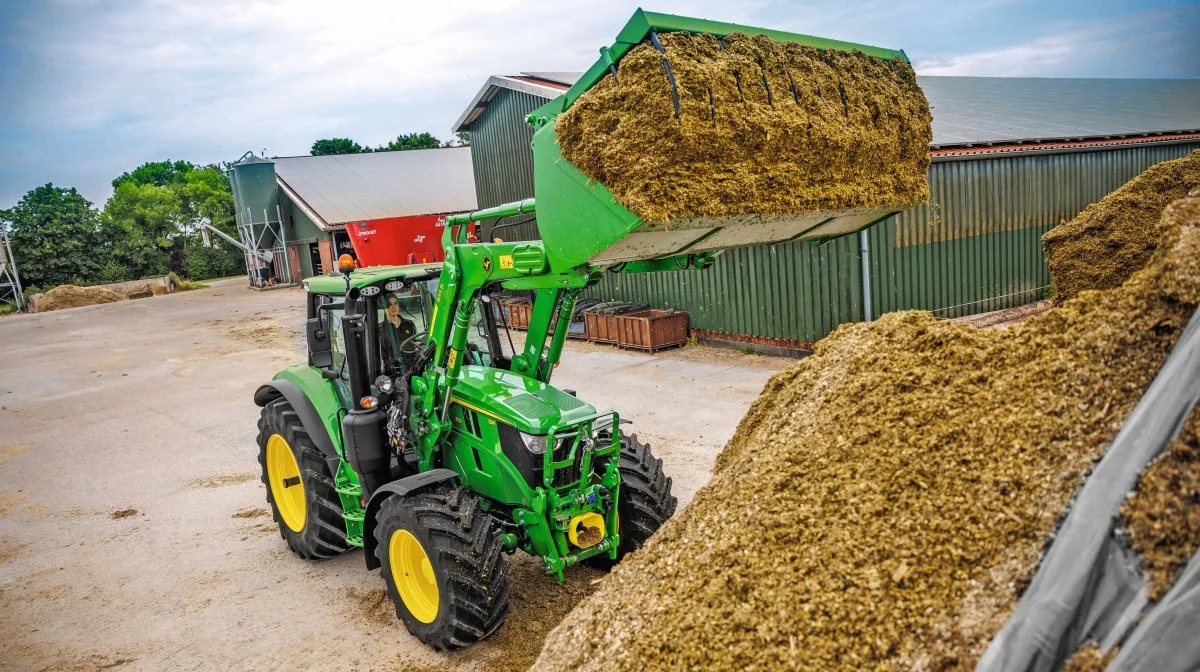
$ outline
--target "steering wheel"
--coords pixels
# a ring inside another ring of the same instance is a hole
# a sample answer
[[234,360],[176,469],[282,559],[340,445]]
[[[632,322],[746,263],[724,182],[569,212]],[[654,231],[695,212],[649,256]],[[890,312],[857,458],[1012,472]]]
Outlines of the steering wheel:
[[427,337],[427,332],[417,332],[400,343],[399,348],[399,352],[402,358],[406,360],[419,354],[421,350],[420,341]]
[[395,358],[390,364],[398,376],[401,371],[409,371],[420,356],[422,349],[422,341],[426,336],[427,332],[418,332],[407,338],[399,344]]

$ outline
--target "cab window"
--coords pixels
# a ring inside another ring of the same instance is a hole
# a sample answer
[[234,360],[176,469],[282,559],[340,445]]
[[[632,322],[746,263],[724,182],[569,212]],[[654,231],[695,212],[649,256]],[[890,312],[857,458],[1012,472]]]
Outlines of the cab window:
[[412,366],[421,351],[427,329],[423,298],[418,287],[414,287],[409,290],[394,292],[384,292],[379,295],[377,309],[377,333],[383,370],[392,375],[398,375]]

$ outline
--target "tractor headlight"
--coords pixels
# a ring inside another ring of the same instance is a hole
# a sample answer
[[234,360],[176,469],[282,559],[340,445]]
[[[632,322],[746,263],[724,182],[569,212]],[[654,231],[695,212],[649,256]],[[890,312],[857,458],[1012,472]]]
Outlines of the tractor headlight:
[[385,375],[378,377],[375,381],[375,386],[380,393],[385,395],[390,394],[394,391],[394,387],[393,380],[389,377]]
[[547,445],[547,436],[530,435],[522,432],[518,432],[527,450],[532,454],[541,455],[545,453]]

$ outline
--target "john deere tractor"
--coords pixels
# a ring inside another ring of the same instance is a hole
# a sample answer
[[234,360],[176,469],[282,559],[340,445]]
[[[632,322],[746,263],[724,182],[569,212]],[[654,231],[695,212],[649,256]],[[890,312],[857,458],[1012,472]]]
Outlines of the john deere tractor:
[[[599,409],[552,383],[577,298],[605,272],[698,271],[725,248],[844,234],[888,217],[894,208],[799,214],[795,217],[694,219],[683,222],[644,222],[615,201],[605,185],[589,180],[559,153],[554,127],[556,117],[605,76],[634,45],[667,31],[768,33],[775,39],[833,48],[871,50],[891,59],[902,53],[747,27],[638,11],[600,58],[567,93],[532,113],[535,198],[447,218],[442,242],[445,260],[441,264],[357,269],[343,264],[340,273],[306,280],[308,362],[284,369],[254,393],[261,410],[258,439],[266,496],[285,542],[300,557],[314,561],[362,546],[368,569],[379,568],[398,616],[415,636],[438,650],[464,647],[487,636],[501,626],[509,606],[508,554],[520,551],[539,557],[545,571],[561,580],[579,562],[607,567],[641,546],[676,510],[671,483],[649,446],[622,432],[618,412]],[[481,222],[536,213],[540,239],[526,242],[478,242]],[[534,299],[524,340],[517,348],[493,297],[502,290],[530,292]]]

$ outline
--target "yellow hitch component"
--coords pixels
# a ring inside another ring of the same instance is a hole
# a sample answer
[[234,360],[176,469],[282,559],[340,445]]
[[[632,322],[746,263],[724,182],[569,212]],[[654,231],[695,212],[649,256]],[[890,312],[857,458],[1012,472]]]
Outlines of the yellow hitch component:
[[389,567],[395,585],[404,604],[415,618],[422,623],[432,623],[436,619],[439,609],[439,592],[436,577],[430,560],[419,540],[407,530],[398,529],[391,536],[388,549]]
[[269,438],[266,449],[266,468],[270,490],[276,507],[285,525],[295,533],[303,532],[306,522],[306,501],[299,467],[292,450],[286,439],[277,433]]
[[587,548],[595,545],[605,538],[605,522],[602,516],[594,512],[587,512],[571,519],[568,529],[568,538],[571,543],[580,548]]

